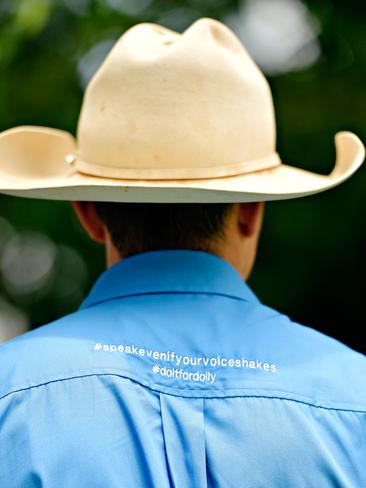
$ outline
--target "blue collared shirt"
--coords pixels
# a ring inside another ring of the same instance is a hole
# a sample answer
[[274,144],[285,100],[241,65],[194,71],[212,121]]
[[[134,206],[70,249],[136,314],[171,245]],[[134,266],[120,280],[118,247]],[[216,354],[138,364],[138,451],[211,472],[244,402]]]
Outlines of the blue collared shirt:
[[333,487],[366,488],[366,358],[336,341],[311,329],[294,323],[287,317],[261,304],[236,271],[223,260],[205,252],[180,250],[143,253],[120,261],[101,276],[79,311],[8,342],[0,347],[0,488],[38,487],[53,488],[163,488],[167,487],[186,488]]

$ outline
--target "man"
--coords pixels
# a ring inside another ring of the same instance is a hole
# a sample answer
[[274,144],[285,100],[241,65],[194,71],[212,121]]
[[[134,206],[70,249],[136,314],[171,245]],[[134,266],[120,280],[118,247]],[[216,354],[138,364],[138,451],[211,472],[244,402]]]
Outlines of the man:
[[366,487],[366,358],[331,338],[292,322],[289,318],[261,304],[245,282],[253,267],[263,215],[263,201],[310,195],[341,183],[361,165],[365,151],[357,136],[343,131],[336,138],[338,156],[335,170],[327,177],[283,165],[275,151],[275,128],[271,95],[266,81],[233,33],[220,22],[202,18],[181,35],[152,24],[139,24],[128,31],[119,40],[87,88],[79,121],[77,146],[71,136],[58,130],[27,127],[13,129],[0,135],[0,191],[18,196],[72,200],[79,220],[92,239],[105,244],[108,267],[77,312],[6,343],[0,349],[0,487],[7,487],[256,487]]

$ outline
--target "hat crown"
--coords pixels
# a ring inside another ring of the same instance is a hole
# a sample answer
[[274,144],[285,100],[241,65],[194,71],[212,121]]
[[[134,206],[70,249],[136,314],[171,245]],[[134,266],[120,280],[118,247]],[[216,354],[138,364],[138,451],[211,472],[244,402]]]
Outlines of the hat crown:
[[257,161],[272,165],[275,152],[275,123],[272,99],[268,83],[233,32],[223,24],[212,19],[204,18],[196,21],[182,35],[156,24],[138,24],[127,31],[117,42],[87,87],[79,120],[77,157],[80,161],[79,170],[103,176],[150,178],[193,178],[223,176],[254,169]]

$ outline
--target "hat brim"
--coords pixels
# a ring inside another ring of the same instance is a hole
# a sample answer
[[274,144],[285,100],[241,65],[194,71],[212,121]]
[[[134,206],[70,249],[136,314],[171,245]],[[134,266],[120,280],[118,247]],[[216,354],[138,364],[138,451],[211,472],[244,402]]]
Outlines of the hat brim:
[[60,130],[27,126],[11,129],[0,134],[0,193],[23,197],[44,199],[94,201],[165,203],[219,203],[282,200],[301,197],[321,192],[340,184],[352,175],[361,165],[365,156],[365,149],[359,138],[351,132],[340,132],[336,134],[335,139],[337,157],[335,167],[329,175],[322,175],[284,164],[270,169],[257,171],[252,173],[225,177],[205,179],[167,180],[127,180],[92,176],[77,172],[66,161],[66,156],[75,152],[75,141],[71,134]]

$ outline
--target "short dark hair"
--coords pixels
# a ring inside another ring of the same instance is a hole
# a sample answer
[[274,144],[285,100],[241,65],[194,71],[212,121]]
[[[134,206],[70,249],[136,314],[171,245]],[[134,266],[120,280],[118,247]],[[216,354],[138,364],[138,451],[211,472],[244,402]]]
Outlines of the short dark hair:
[[124,257],[142,252],[163,249],[191,249],[209,251],[212,243],[224,235],[226,218],[233,204],[183,204],[179,203],[173,204],[127,203],[94,202],[96,212],[108,229],[113,243],[120,255]]

